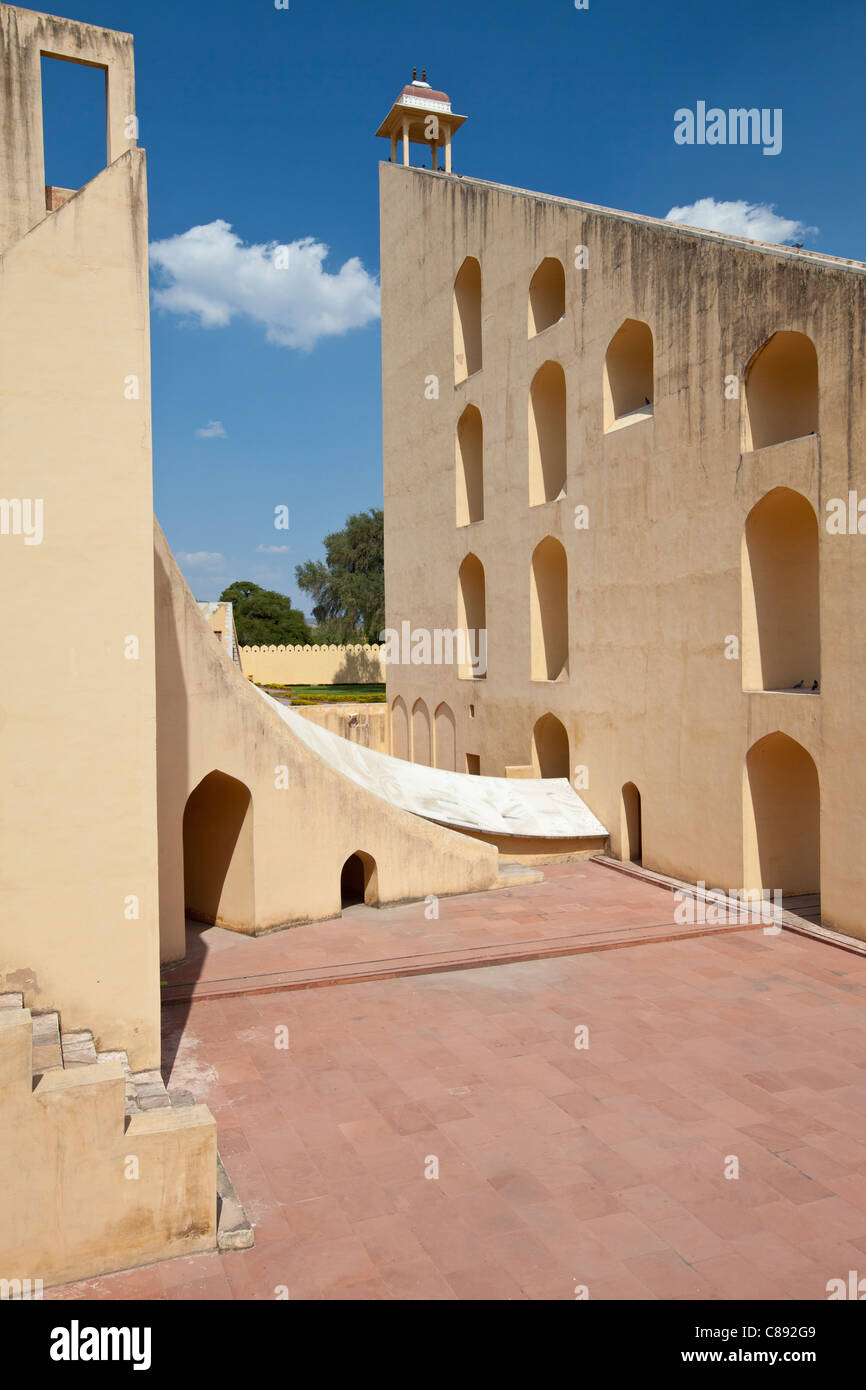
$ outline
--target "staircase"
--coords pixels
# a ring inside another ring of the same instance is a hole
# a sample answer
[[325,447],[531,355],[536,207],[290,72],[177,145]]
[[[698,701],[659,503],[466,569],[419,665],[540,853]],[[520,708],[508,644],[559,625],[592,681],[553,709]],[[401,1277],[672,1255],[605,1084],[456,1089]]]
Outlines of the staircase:
[[[125,1110],[128,1126],[130,1117],[159,1109],[192,1107],[198,1103],[192,1092],[184,1089],[167,1089],[159,1070],[132,1071],[127,1053],[121,1050],[97,1051],[91,1031],[62,1032],[59,1012],[35,1013],[31,1012],[32,1044],[32,1075],[34,1085],[47,1073],[116,1064],[122,1069],[125,1085]],[[254,1243],[253,1229],[235,1192],[221,1159],[217,1152],[217,1246],[221,1251],[250,1248]],[[24,1011],[23,995],[18,993],[0,993],[0,1010]]]
[[[125,1081],[127,1116],[158,1108],[172,1106],[180,1107],[195,1105],[197,1100],[189,1090],[167,1090],[159,1070],[132,1072],[126,1051],[116,1050],[97,1052],[92,1033],[88,1031],[61,1032],[59,1014],[55,1012],[31,1013],[33,1041],[33,1082],[46,1072],[117,1062],[121,1066]],[[0,994],[0,1009],[23,1009],[23,994]]]

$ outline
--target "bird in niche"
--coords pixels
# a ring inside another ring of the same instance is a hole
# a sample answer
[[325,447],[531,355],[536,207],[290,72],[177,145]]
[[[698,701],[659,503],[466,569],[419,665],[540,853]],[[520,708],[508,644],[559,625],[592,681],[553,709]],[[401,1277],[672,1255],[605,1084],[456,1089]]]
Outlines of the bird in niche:
[[813,692],[818,692],[820,688],[819,682],[816,678],[813,683],[811,688]]
[[794,685],[791,689],[798,690],[804,688],[804,680],[802,679]]

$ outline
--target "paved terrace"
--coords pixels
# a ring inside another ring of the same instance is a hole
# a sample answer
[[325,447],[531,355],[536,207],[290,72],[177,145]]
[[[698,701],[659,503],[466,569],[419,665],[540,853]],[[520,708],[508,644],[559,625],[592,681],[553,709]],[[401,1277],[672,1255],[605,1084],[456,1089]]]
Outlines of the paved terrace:
[[[51,1298],[271,1299],[282,1285],[293,1299],[573,1299],[578,1284],[594,1299],[825,1299],[826,1282],[866,1263],[866,958],[802,935],[675,927],[671,892],[588,862],[546,869],[546,883],[439,902],[439,920],[425,920],[423,903],[379,913],[360,908],[340,920],[253,940],[212,929],[196,933],[191,963],[167,974],[176,1001],[164,1008],[164,1058],[171,1085],[190,1088],[217,1116],[221,1154],[257,1231],[255,1249],[177,1260],[48,1292]],[[289,1050],[274,1047],[279,1027],[289,1029]],[[731,1155],[739,1159],[739,1179],[724,1177]],[[574,1047],[578,1027],[588,1028],[588,1049]],[[424,1177],[432,1156],[438,1160],[438,1179]]]

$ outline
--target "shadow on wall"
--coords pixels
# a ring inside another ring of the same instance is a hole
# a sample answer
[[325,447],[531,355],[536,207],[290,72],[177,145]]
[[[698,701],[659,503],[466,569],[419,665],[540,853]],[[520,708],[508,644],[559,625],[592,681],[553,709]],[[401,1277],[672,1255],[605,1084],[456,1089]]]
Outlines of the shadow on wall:
[[343,661],[333,677],[333,684],[381,684],[384,679],[378,647],[374,652],[364,647],[346,651]]

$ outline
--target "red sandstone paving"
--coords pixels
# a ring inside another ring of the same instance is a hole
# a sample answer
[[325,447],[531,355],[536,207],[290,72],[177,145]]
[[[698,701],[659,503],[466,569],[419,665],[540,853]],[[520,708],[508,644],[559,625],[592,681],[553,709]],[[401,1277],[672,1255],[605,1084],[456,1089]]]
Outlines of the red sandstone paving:
[[[285,1286],[293,1299],[572,1299],[579,1283],[596,1299],[824,1299],[826,1282],[866,1260],[866,1117],[864,1113],[866,960],[808,938],[749,931],[513,964],[167,1007],[164,1012],[165,1058],[174,1062],[169,1084],[189,1087],[218,1121],[220,1150],[257,1233],[253,1251],[195,1256],[51,1291],[52,1298],[272,1299]],[[657,922],[668,893],[594,865],[557,866],[544,885],[441,902],[436,936],[465,943],[465,932],[532,932],[572,930],[579,910],[592,925]],[[421,912],[403,909],[379,929],[353,918],[252,941],[210,932],[204,972],[248,974],[282,968],[292,950],[365,960],[374,929],[386,948],[406,955]],[[589,1049],[574,1048],[576,1026],[589,1028]],[[275,1028],[289,1028],[290,1048],[274,1048]],[[723,1177],[729,1155],[739,1159],[740,1179]],[[432,1156],[439,1160],[439,1179],[424,1177]]]
[[361,906],[336,919],[301,926],[259,938],[252,954],[247,940],[225,929],[190,927],[188,960],[163,972],[169,987],[328,967],[385,962],[398,958],[443,955],[459,951],[513,947],[536,941],[548,947],[560,939],[627,930],[638,934],[673,926],[674,899],[669,889],[615,873],[602,865],[587,861],[576,864],[545,866],[545,883],[439,900],[439,920],[426,920],[424,902],[377,910]]

